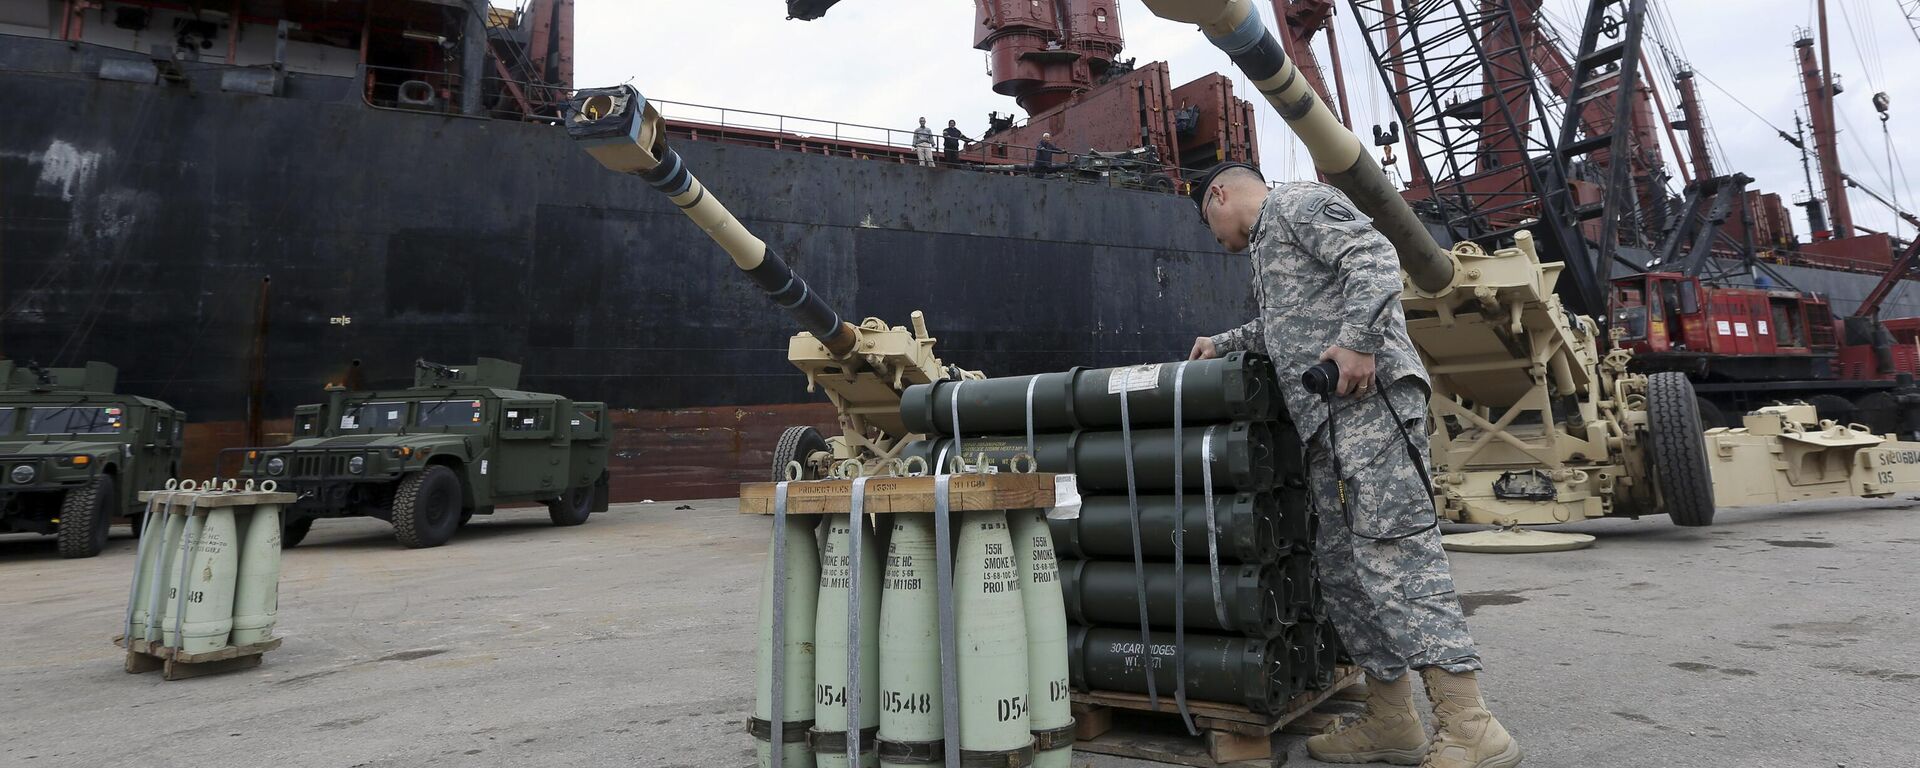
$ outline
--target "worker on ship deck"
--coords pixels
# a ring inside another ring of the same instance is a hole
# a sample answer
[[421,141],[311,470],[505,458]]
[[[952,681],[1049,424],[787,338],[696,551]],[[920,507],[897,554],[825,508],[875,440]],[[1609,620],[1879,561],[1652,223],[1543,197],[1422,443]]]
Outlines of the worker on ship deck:
[[1051,140],[1052,136],[1051,132],[1043,132],[1039,142],[1035,149],[1034,158],[1031,171],[1036,176],[1043,175],[1057,169],[1053,159],[1055,155],[1064,152],[1062,148],[1054,144]]
[[[1481,661],[1470,636],[1441,543],[1431,489],[1427,425],[1430,379],[1410,340],[1398,298],[1403,284],[1394,247],[1339,190],[1316,182],[1285,183],[1271,189],[1257,169],[1241,162],[1219,166],[1191,190],[1202,219],[1227,251],[1250,253],[1259,316],[1239,328],[1196,340],[1189,357],[1200,360],[1243,349],[1270,355],[1297,433],[1307,445],[1312,504],[1318,515],[1314,557],[1330,618],[1349,653],[1368,675],[1366,715],[1354,723],[1307,740],[1308,752],[1318,760],[1343,763],[1378,762],[1439,768],[1513,768],[1523,760],[1523,750],[1486,708],[1477,684]],[[1301,374],[1329,359],[1338,367],[1337,384],[1325,399],[1307,391]],[[1412,672],[1422,676],[1438,725],[1430,740],[1413,701]]]
[[918,126],[914,131],[912,143],[916,153],[919,166],[924,167],[933,167],[933,152],[934,140],[933,133],[927,125],[925,117],[919,117]]
[[942,133],[944,140],[944,161],[951,165],[958,164],[961,142],[973,142],[971,138],[965,136],[958,128],[956,120],[949,120],[948,125]]

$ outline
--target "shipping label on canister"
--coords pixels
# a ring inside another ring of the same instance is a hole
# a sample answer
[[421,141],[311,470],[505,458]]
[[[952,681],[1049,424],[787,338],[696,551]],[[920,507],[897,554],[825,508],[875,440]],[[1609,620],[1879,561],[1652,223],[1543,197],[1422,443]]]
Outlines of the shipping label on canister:
[[1162,364],[1149,364],[1116,369],[1110,373],[1107,386],[1107,394],[1156,389],[1159,380]]
[[1077,489],[1077,475],[1070,473],[1063,473],[1055,475],[1055,504],[1046,513],[1047,519],[1072,520],[1079,519],[1083,501]]

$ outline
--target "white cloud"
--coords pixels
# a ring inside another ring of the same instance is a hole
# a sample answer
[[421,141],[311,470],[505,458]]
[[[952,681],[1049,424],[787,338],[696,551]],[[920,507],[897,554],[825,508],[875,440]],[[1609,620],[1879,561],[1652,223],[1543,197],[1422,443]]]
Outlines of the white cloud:
[[[972,48],[976,11],[966,0],[844,0],[821,21],[788,21],[779,0],[578,0],[576,18],[576,78],[582,87],[630,81],[652,98],[908,130],[920,115],[936,126],[954,118],[973,136],[984,127],[988,111],[1017,111],[1011,99],[991,92],[984,54]],[[1920,80],[1905,75],[1920,70],[1920,47],[1895,3],[1872,0],[1829,0],[1835,70],[1844,76],[1842,158],[1848,172],[1882,191],[1897,191],[1908,210],[1920,209],[1919,185],[1896,178],[1890,186],[1880,123],[1869,101],[1876,90],[1886,90],[1893,102],[1891,133],[1895,146],[1915,144],[1920,134],[1909,126],[1920,120]],[[1789,128],[1801,100],[1791,44],[1794,27],[1811,24],[1808,0],[1654,0],[1673,22],[1668,46],[1688,56],[1693,67],[1774,124]],[[1701,95],[1728,166],[1758,179],[1754,186],[1790,198],[1804,188],[1797,153],[1725,93],[1703,82]],[[1243,96],[1254,96],[1226,59],[1191,28],[1153,17],[1137,0],[1120,0],[1120,14],[1129,44],[1124,56],[1170,61],[1176,85],[1217,70],[1234,75]],[[1370,126],[1391,120],[1380,77],[1342,2],[1336,19],[1357,131],[1370,138]],[[1311,175],[1305,154],[1277,117],[1262,108],[1260,130],[1264,169],[1276,179]],[[1883,231],[1894,226],[1894,216],[1858,192],[1851,197],[1857,222]],[[1553,17],[1576,24],[1584,2],[1546,0]],[[774,118],[732,113],[729,120],[764,125]],[[1669,84],[1663,83],[1671,110],[1678,108]],[[1920,155],[1910,159],[1910,172],[1920,176]]]

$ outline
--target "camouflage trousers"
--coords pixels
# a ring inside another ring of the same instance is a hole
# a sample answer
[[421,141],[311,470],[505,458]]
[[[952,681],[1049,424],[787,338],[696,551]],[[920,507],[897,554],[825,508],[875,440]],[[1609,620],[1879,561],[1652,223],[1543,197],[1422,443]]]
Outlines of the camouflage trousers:
[[[1441,544],[1428,485],[1410,456],[1400,430],[1403,426],[1423,462],[1429,454],[1426,389],[1417,379],[1406,378],[1363,398],[1336,401],[1331,432],[1345,482],[1341,483],[1328,443],[1329,425],[1321,425],[1309,447],[1311,488],[1317,517],[1316,564],[1329,617],[1354,661],[1375,677],[1393,681],[1411,669],[1436,666],[1458,673],[1481,668]],[[1395,425],[1395,410],[1403,423]]]

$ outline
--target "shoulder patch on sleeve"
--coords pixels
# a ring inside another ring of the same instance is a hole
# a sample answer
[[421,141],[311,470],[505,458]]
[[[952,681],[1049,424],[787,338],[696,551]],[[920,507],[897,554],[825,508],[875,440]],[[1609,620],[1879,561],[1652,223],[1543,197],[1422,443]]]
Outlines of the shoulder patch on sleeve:
[[1319,213],[1323,216],[1337,222],[1345,223],[1355,221],[1356,215],[1352,210],[1342,203],[1334,199],[1328,199],[1321,207]]

